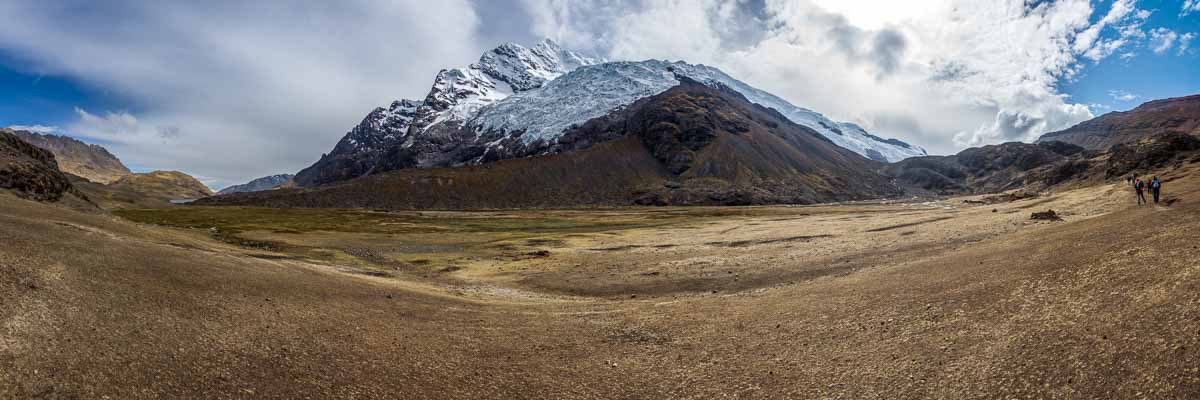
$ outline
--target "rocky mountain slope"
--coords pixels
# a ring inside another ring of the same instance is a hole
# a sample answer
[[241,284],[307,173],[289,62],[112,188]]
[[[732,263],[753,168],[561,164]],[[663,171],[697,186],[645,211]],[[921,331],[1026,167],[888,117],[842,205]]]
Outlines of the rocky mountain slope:
[[556,144],[559,150],[546,154],[450,168],[411,168],[373,175],[349,182],[304,189],[285,189],[201,199],[200,204],[236,204],[295,207],[357,207],[391,209],[454,209],[653,204],[664,205],[691,205],[807,203],[876,198],[899,195],[899,189],[872,171],[878,164],[839,146],[813,130],[793,122],[777,111],[753,103],[734,89],[721,85],[706,84],[680,76],[676,87],[637,101],[633,104],[569,129]]
[[10,130],[10,133],[14,134],[29,143],[44,149],[48,150],[54,154],[60,169],[64,172],[79,176],[98,183],[110,183],[132,172],[117,158],[100,145],[87,144],[71,137],[55,135],[45,135],[28,131]]
[[531,49],[509,43],[485,53],[475,65],[439,72],[428,96],[421,102],[403,100],[373,111],[318,162],[297,174],[296,183],[300,186],[315,186],[390,170],[460,166],[535,155],[553,154],[564,148],[559,141],[571,129],[680,84],[679,75],[708,85],[730,87],[752,102],[778,111],[791,121],[814,130],[840,146],[877,161],[893,161],[926,154],[924,150],[897,140],[876,137],[854,124],[835,122],[735,79],[712,67],[654,60],[638,62],[604,62],[565,50],[547,39]]
[[215,194],[222,195],[235,193],[252,192],[267,190],[273,189],[292,180],[293,175],[289,174],[279,174],[255,179],[245,184],[235,185],[222,189]]
[[1185,97],[1156,100],[1145,103],[1127,112],[1112,112],[1076,125],[1068,129],[1043,135],[1038,142],[1053,141],[1066,142],[1094,150],[1106,150],[1117,144],[1134,142],[1164,133],[1176,133],[1200,135],[1200,94]]
[[[55,154],[48,149],[26,142],[23,137],[30,136],[46,145],[64,145],[60,149],[76,156],[84,153],[74,152],[83,148],[87,154],[98,155],[109,154],[104,148],[94,145],[86,145],[69,138],[26,133],[20,135],[12,130],[2,129],[0,133],[0,189],[6,189],[20,197],[43,201],[56,201],[69,198],[68,206],[80,209],[94,210],[98,206],[107,209],[130,207],[161,207],[169,205],[170,200],[199,198],[213,195],[212,191],[194,178],[182,172],[166,171],[126,174],[107,184],[60,170]],[[88,160],[86,156],[76,160]]]
[[600,61],[562,48],[552,41],[546,40],[531,48],[509,43],[486,52],[477,62],[466,67],[439,71],[429,93],[423,101],[405,100],[394,101],[388,108],[377,108],[341,139],[331,152],[322,156],[318,162],[296,174],[296,183],[301,186],[310,186],[350,179],[385,169],[395,169],[396,154],[410,137],[426,136],[432,139],[444,138],[482,108],[490,104],[520,92],[534,89],[580,66],[596,64]]
[[1024,187],[1037,181],[1054,185],[1092,167],[1086,159],[1095,154],[1087,152],[1081,147],[1061,142],[1047,142],[1035,144],[1012,142],[967,149],[955,155],[916,157],[887,165],[880,169],[880,173],[891,178],[911,192],[943,195],[989,193]]
[[57,201],[68,193],[77,193],[66,175],[59,168],[54,155],[49,151],[25,141],[11,130],[0,130],[0,189],[4,189],[24,198],[41,201]]

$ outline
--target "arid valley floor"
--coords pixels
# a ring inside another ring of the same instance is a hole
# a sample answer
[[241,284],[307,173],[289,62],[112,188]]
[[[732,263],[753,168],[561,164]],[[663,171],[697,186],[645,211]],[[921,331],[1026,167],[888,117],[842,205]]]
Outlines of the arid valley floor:
[[[84,213],[0,194],[0,398],[1005,398],[1197,398],[1200,390],[1200,179],[1193,163],[1166,176],[1166,203],[1137,208],[1128,189],[1114,184],[1064,191],[1011,202],[979,204],[966,199],[793,207],[655,208],[599,210],[387,213],[383,212],[199,207]],[[1031,212],[1056,210],[1064,221],[1031,221]]]

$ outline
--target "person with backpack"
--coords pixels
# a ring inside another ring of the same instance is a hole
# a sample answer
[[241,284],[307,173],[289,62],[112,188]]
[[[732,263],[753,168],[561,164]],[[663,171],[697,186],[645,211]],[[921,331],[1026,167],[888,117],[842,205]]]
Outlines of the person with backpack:
[[1150,183],[1150,188],[1153,198],[1155,204],[1159,203],[1161,187],[1161,182],[1157,176],[1155,176]]
[[1144,193],[1146,184],[1139,178],[1135,178],[1134,187],[1136,193],[1138,204],[1139,206],[1147,202],[1145,198]]

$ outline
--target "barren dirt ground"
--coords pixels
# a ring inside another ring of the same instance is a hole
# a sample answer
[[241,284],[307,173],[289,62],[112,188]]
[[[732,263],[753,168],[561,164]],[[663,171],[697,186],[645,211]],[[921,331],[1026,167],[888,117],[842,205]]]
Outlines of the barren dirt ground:
[[[1127,189],[1113,185],[1073,190],[1008,203],[976,205],[959,198],[934,202],[783,207],[416,213],[180,207],[163,210],[127,210],[115,216],[79,213],[0,194],[0,398],[768,398],[1200,398],[1200,178],[1193,164],[1165,175],[1168,205],[1135,208]],[[1064,222],[1030,221],[1030,213],[1050,208],[1063,215]]]

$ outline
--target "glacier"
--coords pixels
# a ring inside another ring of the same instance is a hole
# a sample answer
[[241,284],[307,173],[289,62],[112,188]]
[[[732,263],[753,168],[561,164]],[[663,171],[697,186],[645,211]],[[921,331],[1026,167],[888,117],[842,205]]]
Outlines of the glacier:
[[733,78],[716,68],[677,61],[648,60],[637,62],[611,62],[582,66],[537,88],[517,93],[481,108],[478,114],[466,123],[474,129],[483,133],[481,137],[497,142],[506,136],[519,134],[522,142],[527,144],[539,141],[553,142],[570,128],[628,105],[642,98],[655,95],[679,84],[676,74],[704,83],[724,85],[740,93],[752,102],[776,110],[794,122],[812,129],[840,146],[877,161],[894,162],[910,157],[928,155],[925,150],[898,140],[881,138],[852,123],[835,122],[814,111],[796,106],[774,95]]

